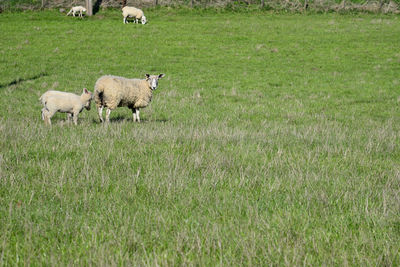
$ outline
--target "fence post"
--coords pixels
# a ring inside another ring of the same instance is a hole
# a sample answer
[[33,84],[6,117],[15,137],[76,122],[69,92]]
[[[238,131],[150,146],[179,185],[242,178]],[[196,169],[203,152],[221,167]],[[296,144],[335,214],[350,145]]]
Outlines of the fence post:
[[86,4],[87,14],[88,16],[92,16],[93,14],[93,9],[92,0],[86,0]]

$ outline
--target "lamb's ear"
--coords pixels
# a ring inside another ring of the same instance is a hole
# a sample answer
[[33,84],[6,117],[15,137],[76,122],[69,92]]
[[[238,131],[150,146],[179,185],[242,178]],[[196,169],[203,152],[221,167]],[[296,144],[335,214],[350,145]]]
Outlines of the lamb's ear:
[[84,88],[83,90],[85,94],[89,94],[88,90],[86,89],[88,88]]
[[148,74],[145,75],[147,80],[148,79],[150,78],[150,75]]
[[159,79],[164,77],[166,75],[164,74],[159,74],[158,79],[159,77]]

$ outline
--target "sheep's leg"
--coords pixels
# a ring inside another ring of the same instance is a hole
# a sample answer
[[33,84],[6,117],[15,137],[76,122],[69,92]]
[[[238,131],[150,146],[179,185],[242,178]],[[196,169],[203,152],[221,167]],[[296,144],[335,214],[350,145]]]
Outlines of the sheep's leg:
[[134,109],[133,112],[133,121],[136,122],[137,117],[136,113],[136,109]]
[[125,25],[126,23],[127,25],[127,17],[124,17],[123,21]]
[[133,122],[137,121],[136,120],[136,108],[130,107],[131,111],[132,109],[133,117]]
[[109,120],[110,114],[111,113],[111,109],[107,108],[106,113],[106,121],[108,124]]
[[136,111],[136,117],[138,122],[140,123],[139,110],[139,108],[137,108]]
[[100,106],[99,108],[98,106],[98,114],[100,121],[100,122],[104,122],[102,115],[103,107],[104,106]]

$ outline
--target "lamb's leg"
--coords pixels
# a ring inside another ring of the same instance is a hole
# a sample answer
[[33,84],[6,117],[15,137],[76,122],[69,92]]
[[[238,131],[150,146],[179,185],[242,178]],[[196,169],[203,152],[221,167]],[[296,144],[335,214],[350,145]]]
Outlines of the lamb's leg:
[[56,113],[51,111],[45,110],[44,113],[44,120],[45,124],[51,125],[51,117]]
[[124,17],[123,19],[123,23],[126,24],[127,24],[127,17]]
[[71,121],[71,117],[74,116],[70,113],[67,113],[67,122],[70,123]]
[[51,118],[47,116],[45,116],[44,123],[50,125],[51,125]]
[[43,121],[45,119],[45,115],[44,114],[46,110],[46,108],[43,108],[41,111],[41,117]]
[[47,112],[46,108],[43,108],[42,111],[42,118],[44,122],[44,124],[48,124],[47,117]]
[[111,113],[111,109],[107,108],[106,113],[106,121],[108,124],[109,120],[110,114]]
[[100,106],[99,108],[98,106],[98,115],[101,123],[104,122],[102,115],[103,107],[104,106]]
[[75,17],[75,11],[73,11],[73,17]]
[[76,126],[77,124],[77,123],[79,112],[74,112],[73,117],[73,121]]

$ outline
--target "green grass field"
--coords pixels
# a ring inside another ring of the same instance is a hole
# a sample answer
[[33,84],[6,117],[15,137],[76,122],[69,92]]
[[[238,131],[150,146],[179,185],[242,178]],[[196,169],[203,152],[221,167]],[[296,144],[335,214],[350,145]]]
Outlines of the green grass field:
[[[55,11],[15,13],[2,13],[0,19],[0,265],[195,265],[208,266],[305,265],[400,266],[400,16],[316,14],[312,15],[205,11],[194,11],[163,8],[147,11],[148,25],[123,24],[120,11],[101,12],[88,19],[67,17]],[[111,113],[111,122],[107,125],[99,124],[94,104],[92,110],[81,112],[77,126],[65,124],[65,114],[54,115],[52,127],[46,127],[40,117],[39,95],[50,89],[80,93],[85,86],[92,91],[96,80],[105,73],[139,79],[146,74],[165,73],[150,105],[141,111],[142,123],[133,123],[130,109],[120,108]]]

